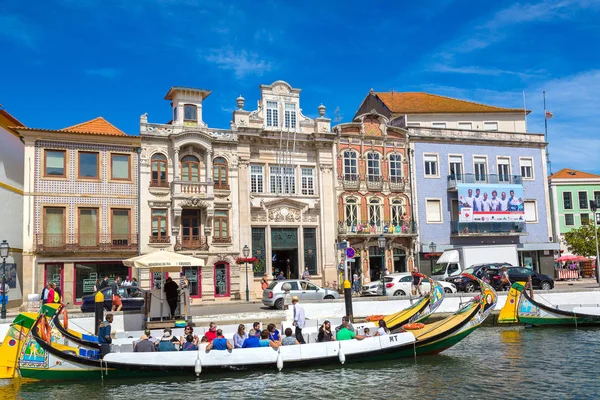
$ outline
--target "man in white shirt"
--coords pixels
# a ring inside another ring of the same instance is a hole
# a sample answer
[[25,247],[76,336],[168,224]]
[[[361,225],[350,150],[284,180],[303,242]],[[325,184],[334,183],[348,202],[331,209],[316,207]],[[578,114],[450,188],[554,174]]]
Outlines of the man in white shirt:
[[303,308],[298,304],[299,300],[298,296],[292,296],[293,312],[293,326],[295,326],[295,334],[296,338],[301,345],[306,343],[302,334],[302,330],[305,325],[305,312]]
[[502,198],[498,200],[499,204],[498,207],[498,211],[508,211],[508,200],[506,197],[506,192],[502,192],[501,197]]
[[487,212],[492,211],[492,204],[490,200],[489,198],[488,200],[488,195],[486,191],[483,195],[483,199],[482,203],[483,209],[481,210]]
[[499,200],[497,197],[497,191],[495,190],[492,191],[492,196],[490,200],[490,207],[491,211],[498,211],[499,201]]
[[483,211],[483,200],[480,194],[480,189],[476,189],[476,193],[473,202],[473,210],[476,211]]
[[521,203],[523,202],[522,198],[516,198],[513,190],[511,190],[510,193],[510,197],[508,201],[508,207],[509,211],[519,211]]
[[463,207],[466,207],[473,208],[473,205],[474,201],[472,189],[469,189],[468,192],[468,196],[466,197],[461,197],[460,199]]

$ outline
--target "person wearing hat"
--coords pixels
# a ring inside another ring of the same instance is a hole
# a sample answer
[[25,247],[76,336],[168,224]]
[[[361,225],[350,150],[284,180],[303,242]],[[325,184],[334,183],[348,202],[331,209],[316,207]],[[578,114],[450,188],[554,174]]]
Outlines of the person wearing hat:
[[305,325],[305,312],[302,306],[298,304],[299,300],[298,296],[292,296],[293,312],[293,326],[295,326],[295,334],[296,338],[301,345],[306,343],[302,334],[302,330]]
[[158,351],[176,351],[177,349],[176,345],[179,345],[179,341],[176,337],[172,335],[172,332],[170,328],[165,328],[163,335],[160,340],[156,343]]
[[261,281],[261,287],[263,291],[267,288],[269,284],[268,279],[268,275],[265,273],[262,278]]

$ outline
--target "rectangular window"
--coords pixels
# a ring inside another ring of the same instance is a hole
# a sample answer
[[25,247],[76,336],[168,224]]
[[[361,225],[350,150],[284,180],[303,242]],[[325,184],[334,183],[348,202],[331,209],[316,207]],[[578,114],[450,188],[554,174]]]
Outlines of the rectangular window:
[[427,223],[441,223],[442,219],[441,200],[435,199],[427,199],[426,202],[426,217]]
[[354,181],[358,179],[357,155],[357,153],[349,150],[344,152],[344,180]]
[[251,183],[251,193],[263,193],[264,189],[264,184],[263,165],[250,165]]
[[214,234],[213,239],[222,242],[229,240],[228,229],[228,211],[222,211],[216,210],[214,218]]
[[565,219],[565,225],[568,226],[574,226],[574,215],[572,214],[566,214],[564,215]]
[[270,170],[270,192],[276,194],[280,193],[291,194],[295,194],[295,180],[294,169],[293,167],[289,167],[271,166],[269,172]]
[[498,166],[497,164],[498,170],[498,180],[501,182],[509,182],[510,180],[510,159],[505,157],[499,157],[497,160]]
[[310,275],[317,275],[317,237],[316,228],[307,228],[303,228],[304,248],[304,266],[308,268]]
[[267,104],[266,109],[266,122],[268,127],[277,127],[278,125],[278,103],[273,101],[267,101],[266,104]]
[[458,129],[468,130],[472,130],[472,123],[470,122],[458,122]]
[[452,180],[462,180],[462,169],[463,171],[462,164],[462,156],[450,155],[449,158],[449,163],[450,175]]
[[130,209],[112,209],[111,228],[113,245],[120,246],[126,246],[130,244]]
[[358,224],[358,207],[355,200],[351,199],[348,199],[346,204],[345,207],[345,220],[347,226],[352,228],[357,226]]
[[96,152],[79,152],[79,164],[78,168],[79,172],[79,178],[95,179],[99,179],[99,154]]
[[588,200],[588,196],[586,191],[580,191],[579,193],[578,191],[579,209],[588,209],[589,205]]
[[581,223],[582,226],[587,225],[591,222],[590,221],[589,213],[583,213],[579,215],[581,216],[580,217]]
[[65,241],[65,207],[46,207],[44,210],[44,232],[43,245],[46,247],[59,247],[64,245]]
[[563,192],[563,208],[567,210],[573,209],[572,198],[572,193],[570,192]]
[[484,130],[489,131],[498,131],[498,123],[496,122],[484,122]]
[[379,153],[371,152],[367,154],[367,179],[370,181],[377,181],[380,177],[380,157]]
[[302,168],[301,172],[302,174],[302,195],[315,195],[314,184],[314,168]]
[[166,239],[168,230],[167,217],[167,209],[151,209],[151,235],[153,239]]
[[130,163],[130,156],[125,154],[111,154],[111,180],[130,180],[130,172],[131,168]]
[[79,208],[79,224],[78,228],[79,234],[79,246],[86,246],[90,247],[97,246],[98,242],[98,235],[99,231],[98,220],[98,208]]
[[438,175],[438,162],[437,155],[429,154],[425,154],[424,157],[424,162],[425,176],[428,177],[437,177]]
[[185,105],[184,106],[184,120],[187,121],[197,121],[197,109],[196,105],[187,104]]
[[400,183],[402,180],[402,158],[400,154],[391,154],[390,157],[389,167],[390,175],[390,181],[396,183]]
[[538,222],[537,209],[537,205],[536,201],[531,201],[527,200],[524,203],[525,222]]
[[66,177],[66,165],[65,161],[66,157],[66,150],[45,150],[44,153],[44,175],[48,177]]
[[534,179],[533,168],[533,160],[530,158],[526,158],[524,159],[520,159],[520,161],[521,175],[523,179]]
[[446,128],[446,123],[444,122],[432,122],[432,127],[435,128]]
[[294,103],[285,103],[285,127],[290,128],[296,128],[296,107]]
[[474,156],[473,161],[474,161],[475,179],[476,182],[486,182],[487,180],[487,158],[483,157]]
[[594,191],[593,194],[594,194],[594,198],[597,204],[600,206],[600,191]]
[[251,256],[256,258],[259,260],[252,266],[255,277],[262,277],[265,272],[266,262],[265,252],[266,247],[265,240],[266,235],[264,227],[252,227],[252,251]]

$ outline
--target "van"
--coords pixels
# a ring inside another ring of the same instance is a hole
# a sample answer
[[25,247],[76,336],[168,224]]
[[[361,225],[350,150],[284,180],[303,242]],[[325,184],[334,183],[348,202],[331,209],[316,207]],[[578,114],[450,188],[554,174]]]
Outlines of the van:
[[459,275],[471,266],[475,264],[492,263],[504,263],[510,265],[518,265],[518,257],[516,245],[495,245],[493,246],[466,246],[445,250],[437,261],[435,266],[431,274],[431,278],[435,280],[446,280],[446,278]]

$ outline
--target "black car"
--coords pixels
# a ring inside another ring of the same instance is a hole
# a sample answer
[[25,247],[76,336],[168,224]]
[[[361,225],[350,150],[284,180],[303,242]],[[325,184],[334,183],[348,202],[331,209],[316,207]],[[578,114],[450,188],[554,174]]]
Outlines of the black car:
[[[482,264],[477,264],[473,265],[463,272],[468,273],[473,275],[480,279],[490,281],[493,287],[495,287],[495,281],[500,279],[497,271],[499,271],[504,266],[508,267],[512,265],[508,263],[486,263]],[[453,283],[457,288],[458,291],[473,292],[480,289],[479,282],[467,276],[460,275],[446,278],[446,281]]]
[[[121,311],[126,311],[133,310],[137,311],[141,310],[144,305],[144,294],[145,290],[138,288],[140,287],[123,286],[119,287],[122,303],[122,307]],[[82,312],[95,312],[95,293],[89,295],[83,296],[82,300],[81,309]],[[112,308],[112,287],[108,287],[101,290],[104,296],[104,309],[109,312]]]
[[511,282],[513,283],[519,281],[523,282],[527,282],[529,277],[531,276],[532,284],[534,289],[550,290],[554,288],[554,281],[551,277],[537,272],[530,268],[523,267],[517,266],[507,267],[507,271]]

